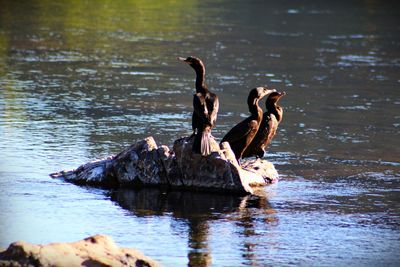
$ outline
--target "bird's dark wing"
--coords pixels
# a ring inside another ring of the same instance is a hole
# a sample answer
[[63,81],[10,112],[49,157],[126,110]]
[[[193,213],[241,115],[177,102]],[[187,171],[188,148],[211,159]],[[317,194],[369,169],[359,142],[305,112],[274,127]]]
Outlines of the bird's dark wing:
[[203,117],[207,115],[208,115],[208,110],[204,102],[204,99],[200,96],[198,94],[194,94],[193,99],[193,103],[194,111],[198,117]]
[[194,131],[196,129],[200,128],[201,120],[200,120],[195,112],[193,112],[192,115],[192,130]]
[[213,127],[216,124],[217,116],[219,108],[219,100],[217,96],[215,95],[213,99],[212,108],[210,110],[209,118],[212,125]]
[[221,142],[225,142],[226,141],[230,143],[234,143],[239,140],[247,136],[250,132],[255,130],[258,128],[258,124],[256,120],[252,120],[246,119],[235,126],[224,136]]
[[277,128],[278,126],[278,122],[274,114],[271,114],[268,123],[268,143],[266,144],[269,144],[276,133]]
[[194,94],[193,101],[194,112],[203,123],[211,125],[211,123],[209,119],[209,113],[204,99],[205,98],[198,94]]

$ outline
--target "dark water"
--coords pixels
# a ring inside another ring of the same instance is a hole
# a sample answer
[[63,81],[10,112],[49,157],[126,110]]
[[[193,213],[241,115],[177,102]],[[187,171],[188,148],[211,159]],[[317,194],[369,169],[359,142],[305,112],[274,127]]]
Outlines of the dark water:
[[[400,150],[399,146],[400,112],[400,8],[396,1],[162,1],[151,3],[144,1],[1,1],[0,11],[0,247],[21,239],[35,243],[78,240],[97,233],[110,234],[120,246],[137,248],[167,266],[198,265],[231,266],[249,265],[358,266],[399,266],[400,224]],[[246,100],[249,89],[265,84],[288,93],[280,102],[285,110],[284,120],[266,158],[274,163],[281,176],[280,183],[264,188],[255,196],[239,197],[152,190],[128,191],[110,191],[76,186],[48,178],[49,173],[78,166],[90,160],[118,152],[130,144],[152,134],[159,144],[171,144],[177,137],[190,134],[194,71],[176,60],[176,56],[201,56],[207,67],[207,84],[220,98],[220,113],[214,134],[218,139],[247,114]]]

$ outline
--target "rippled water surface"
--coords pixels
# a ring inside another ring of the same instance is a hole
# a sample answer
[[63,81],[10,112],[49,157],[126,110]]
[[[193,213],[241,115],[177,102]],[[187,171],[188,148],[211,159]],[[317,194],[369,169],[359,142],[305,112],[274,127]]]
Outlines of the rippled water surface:
[[[97,233],[110,234],[119,245],[137,248],[167,266],[204,265],[227,266],[256,265],[399,266],[398,250],[400,246],[400,150],[399,146],[400,112],[400,23],[400,8],[396,1],[370,1],[205,1],[71,1],[0,1],[0,246],[5,247],[11,242],[20,239],[35,243],[78,240]],[[285,111],[284,119],[266,157],[275,164],[282,178],[278,183],[260,190],[257,195],[244,197],[186,192],[170,192],[153,189],[111,191],[77,186],[49,178],[49,173],[63,169],[74,168],[90,160],[117,153],[130,144],[152,134],[159,144],[171,145],[176,138],[190,134],[194,71],[176,60],[177,56],[200,56],[206,64],[208,87],[220,97],[220,111],[214,135],[218,140],[236,123],[247,115],[246,98],[250,88],[265,84],[288,93],[280,102]]]

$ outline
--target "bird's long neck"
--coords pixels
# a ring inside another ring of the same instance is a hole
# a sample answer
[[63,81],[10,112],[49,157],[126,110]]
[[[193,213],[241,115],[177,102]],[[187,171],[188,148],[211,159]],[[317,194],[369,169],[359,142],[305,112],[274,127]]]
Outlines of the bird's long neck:
[[262,116],[262,110],[258,105],[259,100],[257,97],[256,99],[248,101],[249,110],[253,117],[257,118]]
[[205,83],[205,69],[202,65],[201,67],[195,69],[196,75],[196,81],[195,85],[196,89],[196,93],[203,93],[207,91],[207,87]]
[[283,110],[279,105],[276,105],[276,111],[275,115],[277,119],[278,123],[279,122],[282,120]]
[[283,111],[281,107],[275,103],[271,103],[273,104],[267,105],[267,112],[271,114],[274,114],[278,122],[282,119],[282,115]]

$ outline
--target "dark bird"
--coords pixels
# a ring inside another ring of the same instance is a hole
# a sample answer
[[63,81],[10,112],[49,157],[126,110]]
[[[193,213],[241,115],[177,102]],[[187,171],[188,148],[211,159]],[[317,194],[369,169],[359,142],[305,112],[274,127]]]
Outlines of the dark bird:
[[282,96],[287,94],[284,92],[272,92],[268,97],[266,101],[266,111],[263,115],[263,118],[258,131],[254,138],[243,154],[243,158],[248,157],[254,156],[258,158],[263,157],[265,151],[268,146],[271,142],[275,135],[279,124],[283,118],[283,109],[278,104],[278,102]]
[[195,84],[196,92],[193,97],[193,105],[194,109],[192,117],[192,123],[193,135],[195,136],[193,144],[193,151],[207,157],[211,152],[211,138],[213,138],[211,134],[211,129],[215,126],[219,107],[219,101],[217,95],[209,91],[207,86],[205,83],[205,67],[202,61],[198,58],[190,56],[186,58],[178,57],[179,60],[188,64],[196,71],[196,80]]
[[265,87],[258,87],[251,90],[248,97],[247,101],[249,109],[251,115],[247,118],[239,123],[230,130],[224,137],[221,142],[228,142],[236,157],[239,162],[242,157],[242,155],[245,150],[251,142],[256,134],[262,121],[263,111],[258,105],[259,100],[265,96],[277,90],[273,89],[269,89]]

